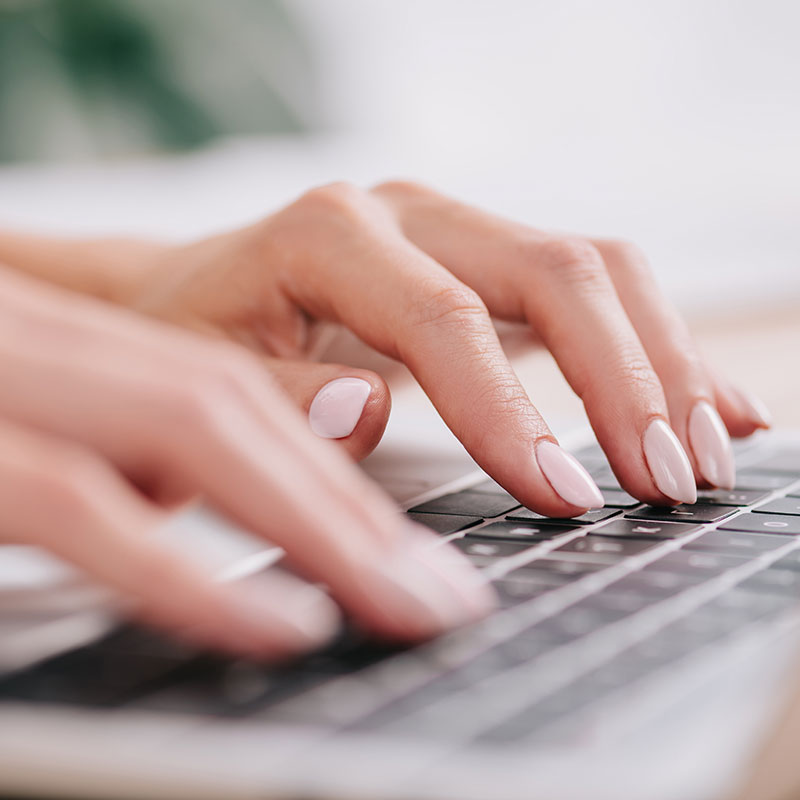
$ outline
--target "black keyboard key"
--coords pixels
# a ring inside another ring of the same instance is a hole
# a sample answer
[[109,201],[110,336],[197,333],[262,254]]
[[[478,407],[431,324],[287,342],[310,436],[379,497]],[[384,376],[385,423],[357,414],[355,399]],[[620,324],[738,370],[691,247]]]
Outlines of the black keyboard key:
[[743,590],[761,593],[787,595],[800,601],[800,572],[793,570],[770,567],[755,574],[738,585]]
[[674,507],[665,507],[645,506],[626,513],[627,518],[659,521],[692,522],[703,523],[714,522],[728,516],[736,511],[736,507],[698,504],[693,505],[681,504]]
[[622,618],[625,614],[600,608],[595,608],[585,604],[576,604],[565,609],[556,616],[552,617],[542,624],[557,633],[562,633],[571,639],[582,637],[591,633]]
[[607,489],[601,489],[601,493],[606,507],[613,508],[631,508],[640,504],[638,500],[623,490]]
[[[630,586],[618,588],[618,582],[596,593],[591,595],[580,603],[617,613],[621,616],[625,616],[636,613],[645,608],[657,599],[653,597],[652,592],[648,594],[638,591]],[[663,573],[671,583],[678,580],[678,576],[668,573]]]
[[531,600],[549,592],[561,585],[560,583],[556,586],[535,581],[521,580],[506,577],[492,582],[493,587],[497,594],[502,608],[507,608]]
[[520,571],[531,569],[542,570],[555,575],[564,576],[570,579],[581,578],[605,568],[608,565],[564,558],[558,558],[557,554],[553,552],[537,559],[529,565],[519,568]]
[[521,508],[508,514],[506,518],[512,521],[530,521],[542,524],[553,524],[562,525],[566,524],[579,525],[589,525],[599,522],[617,515],[621,512],[617,509],[608,509],[606,508],[591,510],[582,515],[572,518],[556,518],[544,516],[526,508]]
[[603,568],[603,565],[589,564],[583,562],[569,561],[547,558],[539,558],[526,565],[519,567],[506,575],[506,579],[517,580],[527,580],[541,585],[556,586],[563,585],[587,576]]
[[785,610],[792,603],[787,601],[787,596],[746,590],[739,584],[708,603],[703,608],[716,613],[733,617],[742,625]]
[[529,550],[531,545],[500,541],[479,540],[470,537],[452,540],[450,544],[460,550],[477,566],[488,566],[503,558],[510,557]]
[[516,572],[491,582],[497,593],[502,607],[507,608],[531,600],[565,586],[569,579],[559,576],[555,576],[545,572],[527,572],[523,574]]
[[617,539],[589,534],[572,540],[552,551],[552,555],[557,555],[561,553],[571,553],[584,554],[601,559],[606,560],[610,563],[618,562],[659,545],[658,541],[631,540]]
[[795,550],[781,558],[772,565],[777,568],[796,570],[800,572],[800,550]]
[[499,516],[518,507],[519,503],[509,495],[499,495],[476,492],[468,490],[443,496],[419,505],[410,510],[415,513],[430,513],[479,517],[485,518]]
[[516,522],[500,521],[495,522],[473,531],[468,531],[467,536],[471,538],[477,538],[496,539],[514,541],[529,541],[534,542],[546,541],[558,536],[572,532],[579,529],[573,526],[561,525],[545,525],[527,524]]
[[764,490],[735,489],[731,491],[723,489],[716,489],[712,490],[702,490],[698,491],[698,502],[705,504],[742,507],[751,505],[758,502],[768,496],[769,492]]
[[740,566],[751,559],[744,557],[681,550],[666,554],[646,567],[640,574],[646,574],[649,569],[660,571],[673,572],[683,575],[696,576],[702,579],[713,577]]
[[800,535],[800,517],[795,516],[748,512],[733,519],[720,526],[720,530],[744,531],[757,533],[762,532],[767,533],[789,535]]
[[406,515],[412,520],[427,527],[437,533],[445,535],[463,530],[478,524],[484,520],[480,517],[473,517],[456,515],[410,512]]
[[[532,660],[567,642],[570,639],[563,634],[539,625],[535,625],[521,632],[512,638],[500,644],[494,649],[499,652],[508,667],[512,667]],[[552,590],[551,586],[546,590]]]
[[752,490],[766,490],[770,491],[783,489],[797,479],[789,475],[765,472],[753,469],[745,469],[737,472],[736,485],[735,489]]
[[796,497],[781,497],[773,500],[765,504],[754,510],[755,513],[764,513],[783,514],[796,516],[800,516],[800,498]]
[[678,538],[700,530],[700,525],[684,523],[655,521],[637,521],[633,519],[617,519],[592,531],[592,535],[637,539],[656,539],[661,540]]
[[780,548],[786,545],[786,541],[784,537],[765,534],[757,534],[741,532],[711,531],[689,542],[683,547],[683,551],[716,553],[726,555],[733,555],[757,557],[760,553]]
[[639,602],[644,598],[645,605],[677,595],[695,586],[710,576],[707,572],[696,574],[655,570],[651,565],[642,570],[620,579],[609,586],[605,591],[621,596],[632,598]]
[[102,707],[112,707],[124,703],[184,670],[199,659],[197,653],[158,635],[127,627],[98,642],[65,653],[0,682],[0,697],[14,699],[59,704],[63,703]]
[[672,642],[686,653],[703,648],[708,644],[727,635],[741,626],[741,622],[732,616],[716,613],[711,609],[700,607],[688,615],[672,623],[663,629],[660,633],[667,641]]

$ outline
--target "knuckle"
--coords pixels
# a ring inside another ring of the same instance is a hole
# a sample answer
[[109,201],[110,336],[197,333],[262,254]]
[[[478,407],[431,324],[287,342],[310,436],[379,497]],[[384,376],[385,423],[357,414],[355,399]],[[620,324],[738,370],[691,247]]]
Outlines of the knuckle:
[[170,418],[180,420],[182,425],[191,429],[205,429],[215,426],[233,403],[237,402],[242,395],[244,387],[243,381],[238,372],[234,367],[225,363],[211,362],[203,367],[190,372],[172,384],[169,394],[168,414]]
[[190,356],[175,361],[173,369],[151,384],[145,401],[149,412],[142,415],[143,427],[139,429],[143,457],[149,458],[151,454],[169,462],[172,457],[184,453],[186,449],[195,449],[199,440],[218,435],[235,415],[243,411],[256,393],[271,390],[271,379],[256,357],[237,345],[217,342],[203,345]]
[[53,519],[69,521],[71,525],[79,524],[91,515],[98,491],[102,491],[102,485],[107,478],[107,473],[101,462],[89,453],[67,444],[42,448],[31,465],[28,475],[30,487],[38,497],[38,501],[48,512]]
[[650,270],[648,259],[644,252],[638,245],[631,241],[623,239],[615,239],[603,242],[603,248],[609,260],[619,268],[631,273],[642,274],[648,274]]
[[539,244],[538,249],[539,262],[550,272],[558,277],[574,283],[593,283],[605,278],[605,266],[601,255],[597,248],[588,241],[578,238],[551,238]]
[[336,182],[311,189],[299,198],[297,202],[298,206],[310,212],[347,219],[361,218],[364,214],[368,204],[368,199],[366,193],[358,187],[346,182]]
[[439,287],[432,291],[425,292],[421,298],[417,298],[414,304],[415,312],[415,322],[421,326],[429,326],[454,325],[458,327],[469,327],[477,324],[483,326],[489,319],[487,308],[479,294],[466,285],[456,282]]
[[400,199],[406,199],[410,200],[429,197],[435,193],[428,187],[423,184],[413,180],[407,179],[391,179],[382,182],[373,187],[373,192],[383,195],[391,196]]

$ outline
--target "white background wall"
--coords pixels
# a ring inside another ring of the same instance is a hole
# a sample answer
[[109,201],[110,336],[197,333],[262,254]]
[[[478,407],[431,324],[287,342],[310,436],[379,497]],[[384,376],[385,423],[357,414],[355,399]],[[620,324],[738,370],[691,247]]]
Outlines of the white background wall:
[[327,100],[318,113],[332,134],[307,140],[233,143],[199,156],[97,167],[17,168],[0,171],[0,222],[74,230],[125,229],[185,237],[235,224],[262,214],[314,183],[343,178],[365,183],[395,175],[413,176],[539,226],[621,235],[646,247],[665,285],[684,307],[705,308],[723,302],[749,303],[800,300],[800,248],[797,231],[800,214],[800,3],[705,0],[665,2],[473,0],[292,0],[289,8],[305,26],[315,46]]

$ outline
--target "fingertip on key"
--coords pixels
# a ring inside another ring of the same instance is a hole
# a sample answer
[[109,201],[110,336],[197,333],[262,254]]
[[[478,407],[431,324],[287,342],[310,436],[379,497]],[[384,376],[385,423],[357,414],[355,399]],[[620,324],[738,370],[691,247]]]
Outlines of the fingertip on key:
[[691,463],[678,438],[664,419],[656,418],[648,425],[643,437],[643,448],[646,462],[654,483],[659,492],[670,499],[680,503],[694,504],[697,499],[697,488]]
[[577,459],[557,444],[544,438],[536,444],[535,453],[539,467],[553,490],[562,500],[580,509],[602,508],[604,504],[603,496],[593,479]]

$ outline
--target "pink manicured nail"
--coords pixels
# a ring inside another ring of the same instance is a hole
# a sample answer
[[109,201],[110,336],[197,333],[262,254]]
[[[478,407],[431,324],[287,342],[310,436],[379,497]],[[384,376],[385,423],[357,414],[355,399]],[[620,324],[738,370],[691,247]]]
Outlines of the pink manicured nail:
[[554,491],[565,501],[580,508],[601,508],[604,504],[602,494],[589,474],[573,456],[551,441],[543,440],[536,447],[536,458],[541,469]]
[[460,594],[453,589],[452,585],[414,555],[405,543],[393,553],[384,554],[379,560],[361,565],[352,581],[359,584],[375,609],[379,610],[385,618],[408,634],[416,636],[427,636],[436,635],[475,619],[474,613],[464,602]]
[[491,611],[496,605],[496,598],[493,591],[464,555],[454,547],[442,544],[441,540],[437,540],[426,531],[424,535],[415,534],[416,544],[413,556],[447,582],[461,599],[472,619],[479,619]]
[[664,420],[656,419],[649,426],[645,432],[643,439],[644,454],[651,474],[656,486],[662,494],[679,502],[694,504],[697,499],[696,485],[690,461],[674,432]]
[[369,382],[358,378],[346,377],[333,380],[322,387],[314,398],[308,412],[309,421],[312,431],[320,437],[334,439],[347,437],[353,432],[360,418],[372,388]]
[[[294,581],[277,583],[273,580],[269,590],[260,592],[245,585],[238,586],[227,594],[228,606],[241,621],[246,630],[258,639],[263,637],[266,642],[275,641],[281,647],[292,652],[302,652],[322,646],[337,634],[341,620],[337,607],[326,595],[310,586],[297,586]],[[278,617],[275,612],[276,607],[285,608],[285,613]]]
[[738,387],[733,387],[734,391],[744,407],[747,415],[751,422],[759,427],[768,428],[772,426],[772,418],[768,409],[762,400],[756,396]]
[[714,486],[726,489],[733,489],[735,482],[735,464],[730,439],[724,424],[716,410],[706,401],[697,402],[689,415],[688,430],[689,441],[700,472],[705,479]]

